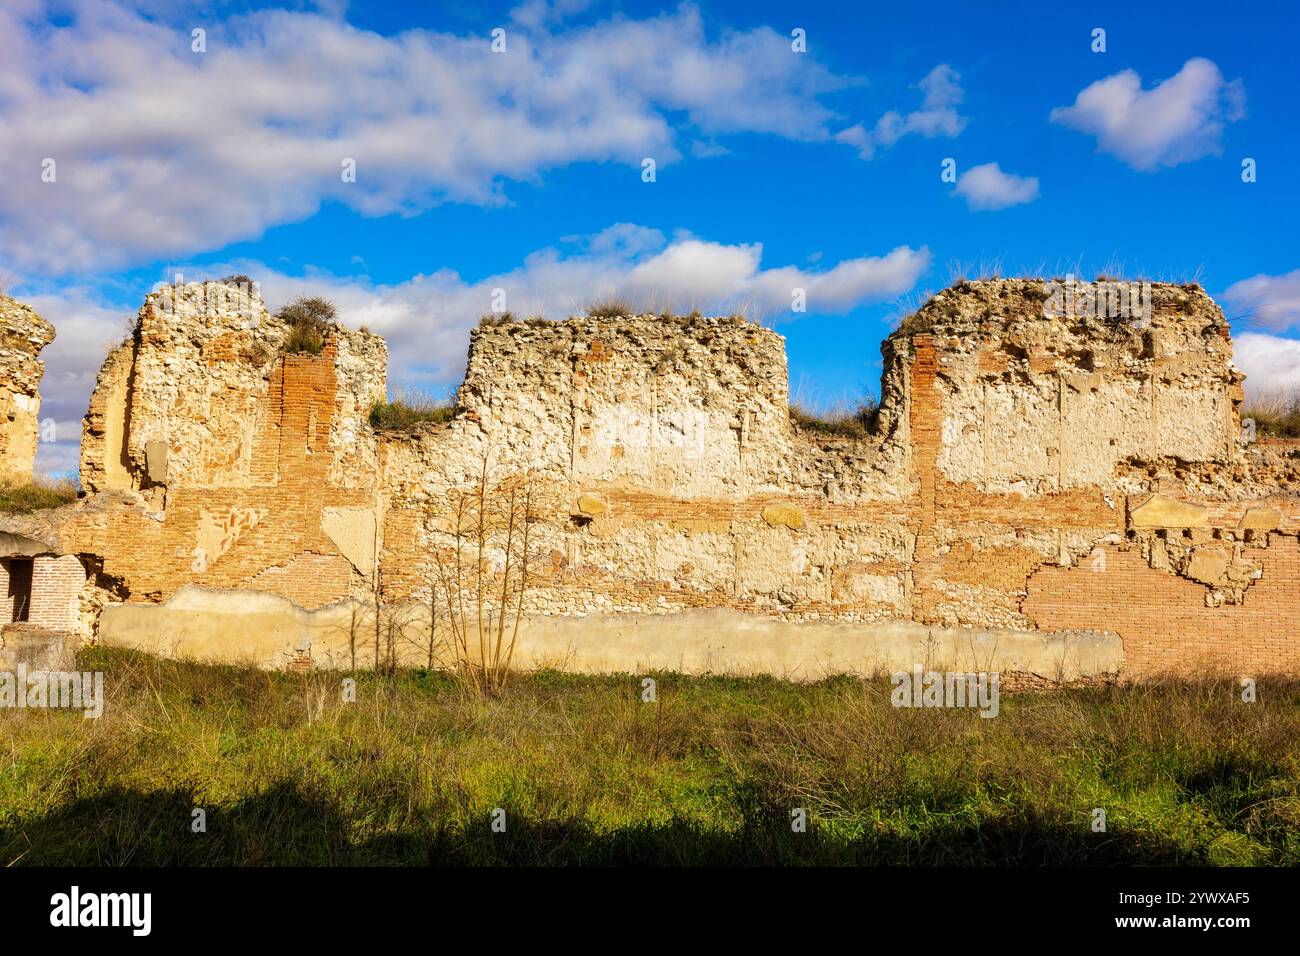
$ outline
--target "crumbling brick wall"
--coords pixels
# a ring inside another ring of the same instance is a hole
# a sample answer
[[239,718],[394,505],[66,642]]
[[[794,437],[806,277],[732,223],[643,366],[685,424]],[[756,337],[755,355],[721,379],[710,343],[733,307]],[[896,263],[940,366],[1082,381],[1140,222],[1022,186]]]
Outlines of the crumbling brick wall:
[[[542,462],[561,488],[565,504],[550,523],[549,560],[538,570],[534,606],[547,613],[664,612],[717,605],[794,620],[902,618],[951,627],[1118,629],[1121,619],[1099,614],[1050,617],[1030,595],[1038,576],[1092,561],[1099,547],[1140,549],[1150,532],[1131,513],[1156,492],[1225,506],[1282,490],[1282,514],[1295,513],[1291,486],[1237,440],[1242,375],[1231,365],[1231,343],[1222,313],[1199,288],[1158,284],[1146,290],[1147,304],[1130,315],[1108,315],[1104,304],[1050,315],[1051,288],[1040,281],[962,283],[933,300],[886,343],[880,426],[869,440],[800,433],[783,413],[784,356],[776,336],[748,326],[714,323],[686,378],[665,386],[663,352],[700,342],[696,326],[646,317],[609,322],[578,320],[532,329],[517,325],[480,329],[472,345],[461,419],[386,443],[391,498],[384,538],[385,585],[394,598],[415,597],[428,587],[430,557],[447,544],[436,497],[417,492],[433,464],[462,460],[456,474],[472,475],[475,449],[493,444],[492,431],[530,441],[528,456],[508,450],[505,460]],[[672,448],[659,468],[589,423],[620,414],[648,435],[656,434],[656,395],[670,393],[679,417],[707,411],[719,425],[691,463]],[[1147,565],[1180,586],[1155,592],[1206,607],[1231,582],[1183,578],[1191,557],[1185,554]],[[1122,634],[1134,649],[1134,671],[1143,670],[1162,633],[1134,622]],[[1291,667],[1293,642],[1255,660]],[[1282,589],[1280,614],[1298,609]],[[742,398],[756,412],[742,428]],[[725,401],[707,391],[720,381]]]
[[1196,287],[1154,285],[1149,308],[1136,315],[1077,314],[1050,318],[1038,304],[1049,294],[1042,283],[1000,282],[962,284],[932,300],[913,323],[911,376],[912,462],[919,481],[920,530],[913,567],[913,618],[934,623],[1055,629],[1077,627],[1115,631],[1125,640],[1126,667],[1132,675],[1203,668],[1293,669],[1300,665],[1300,640],[1281,623],[1300,609],[1289,552],[1296,552],[1300,515],[1293,476],[1266,449],[1245,446],[1238,438],[1242,375],[1233,368],[1227,323],[1215,304]]
[[448,491],[471,485],[484,466],[497,476],[534,474],[546,491],[536,528],[528,612],[548,615],[659,614],[718,607],[788,622],[866,622],[899,619],[926,625],[1011,632],[1092,629],[1119,633],[1130,673],[1149,674],[1166,667],[1294,668],[1299,644],[1283,623],[1300,609],[1294,578],[1300,520],[1299,472],[1290,449],[1238,441],[1241,383],[1223,314],[1197,286],[1151,285],[1132,315],[1105,308],[1103,287],[1069,287],[1086,305],[1081,309],[1046,282],[1013,280],[959,284],[936,297],[884,342],[881,409],[870,435],[835,435],[797,427],[789,417],[784,343],[777,333],[739,319],[647,316],[483,325],[472,334],[466,376],[452,421],[375,434],[365,414],[384,393],[386,354],[380,338],[338,328],[318,356],[283,355],[283,331],[259,302],[227,305],[209,283],[145,302],[135,335],[106,361],[86,421],[82,473],[92,496],[54,515],[4,521],[4,529],[49,541],[53,553],[93,555],[130,602],[164,602],[185,584],[278,593],[306,609],[378,593],[391,605],[427,601],[435,572],[451,544]]
[[44,534],[61,549],[97,555],[134,600],[162,601],[187,583],[222,588],[275,591],[310,609],[369,591],[374,560],[340,532],[336,542],[330,517],[378,514],[377,440],[365,419],[371,406],[385,396],[386,348],[380,337],[339,327],[331,329],[320,354],[286,354],[287,328],[269,315],[255,289],[209,281],[152,293],[142,308],[133,337],[112,353],[102,369],[85,423],[82,452],[83,483],[93,496],[65,512]]

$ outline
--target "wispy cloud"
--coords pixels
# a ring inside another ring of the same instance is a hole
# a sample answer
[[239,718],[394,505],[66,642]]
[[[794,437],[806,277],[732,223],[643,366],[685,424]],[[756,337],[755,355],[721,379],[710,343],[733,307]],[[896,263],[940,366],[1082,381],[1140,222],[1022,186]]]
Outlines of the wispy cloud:
[[1097,81],[1080,91],[1073,106],[1052,109],[1051,121],[1096,136],[1099,149],[1115,156],[1136,169],[1146,171],[1178,165],[1220,152],[1224,126],[1245,116],[1245,91],[1240,80],[1227,81],[1213,61],[1192,57],[1175,75],[1144,91],[1140,76],[1131,68]]
[[1286,331],[1300,326],[1300,269],[1277,276],[1261,274],[1234,283],[1221,295],[1224,301],[1231,309],[1251,322],[1275,331]]
[[882,115],[870,131],[861,124],[855,124],[835,134],[835,141],[857,148],[861,158],[868,160],[874,157],[877,148],[891,146],[908,134],[917,134],[927,138],[942,136],[953,137],[959,135],[968,121],[958,113],[956,108],[964,97],[959,74],[947,64],[939,64],[917,84],[925,96],[920,109],[904,114],[891,110]]

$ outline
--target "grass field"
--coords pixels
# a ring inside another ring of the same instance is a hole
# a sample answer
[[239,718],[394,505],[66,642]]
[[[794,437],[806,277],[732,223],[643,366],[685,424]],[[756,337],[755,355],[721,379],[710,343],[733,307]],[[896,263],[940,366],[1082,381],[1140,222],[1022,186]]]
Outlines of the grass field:
[[[1300,864],[1300,681],[1259,681],[1259,702],[1244,704],[1232,681],[1202,681],[1003,695],[999,717],[985,720],[972,711],[896,709],[889,704],[889,680],[835,679],[805,686],[772,679],[657,677],[657,703],[642,703],[640,677],[578,677],[546,672],[520,676],[496,699],[477,699],[447,674],[358,675],[355,704],[340,701],[341,674],[283,674],[190,664],[93,649],[81,653],[82,670],[104,670],[108,705],[98,721],[70,711],[0,711],[0,863],[61,864],[1159,864]],[[791,832],[791,810],[807,811],[807,832]],[[207,833],[192,833],[193,809],[206,812]],[[1106,832],[1092,832],[1093,808],[1106,810]],[[491,829],[494,809],[504,809],[505,832]]]

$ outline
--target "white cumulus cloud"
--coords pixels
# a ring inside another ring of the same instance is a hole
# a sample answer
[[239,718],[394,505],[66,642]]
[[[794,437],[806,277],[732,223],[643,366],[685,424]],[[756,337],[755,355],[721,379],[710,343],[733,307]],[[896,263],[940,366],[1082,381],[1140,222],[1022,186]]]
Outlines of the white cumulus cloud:
[[1096,136],[1099,149],[1116,156],[1137,170],[1147,171],[1172,166],[1220,152],[1224,126],[1245,116],[1245,92],[1240,80],[1226,81],[1216,64],[1205,58],[1190,58],[1175,75],[1144,91],[1140,76],[1130,68],[1092,83],[1078,94],[1074,105],[1052,109],[1051,121]]
[[[761,133],[807,141],[828,141],[833,115],[821,97],[859,81],[833,74],[809,55],[791,55],[787,37],[766,26],[711,35],[694,6],[644,19],[620,17],[561,31],[552,25],[582,3],[524,4],[506,25],[506,53],[492,53],[490,36],[415,30],[389,36],[358,29],[337,16],[267,9],[207,24],[207,53],[192,52],[189,22],[175,25],[105,0],[74,0],[70,25],[49,25],[43,3],[26,0],[0,8],[0,260],[19,271],[50,275],[119,267],[211,250],[311,216],[324,201],[336,201],[365,215],[410,214],[446,201],[502,203],[507,182],[534,179],[551,167],[580,162],[621,162],[636,168],[649,155],[662,167],[679,159],[692,144],[735,133]],[[343,181],[344,160],[356,161],[356,182]],[[55,182],[41,181],[44,160],[54,160]]]
[[1253,400],[1300,395],[1300,341],[1293,339],[1263,333],[1247,332],[1234,337],[1234,362],[1247,377],[1244,387],[1249,399]]
[[93,288],[88,285],[64,287],[55,293],[32,295],[15,294],[17,298],[31,306],[56,327],[56,339],[40,353],[46,368],[40,386],[42,423],[52,419],[55,424],[53,443],[42,439],[38,445],[37,470],[43,473],[64,473],[77,470],[81,432],[81,422],[100,367],[109,350],[124,339],[140,304],[113,306],[102,301],[107,297],[123,297],[123,290],[105,285]]
[[956,194],[964,197],[971,210],[996,210],[1033,201],[1039,194],[1039,183],[1037,177],[1024,177],[1003,172],[997,162],[971,167],[959,176],[954,190]]

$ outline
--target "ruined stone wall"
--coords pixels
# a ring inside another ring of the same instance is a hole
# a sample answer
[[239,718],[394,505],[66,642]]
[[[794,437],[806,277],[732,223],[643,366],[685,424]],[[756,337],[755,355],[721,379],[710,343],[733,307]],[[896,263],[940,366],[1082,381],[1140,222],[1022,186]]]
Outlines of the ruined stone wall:
[[82,480],[90,496],[45,522],[37,516],[15,524],[64,552],[97,556],[106,578],[132,601],[161,601],[188,583],[276,592],[309,609],[369,591],[373,575],[374,533],[379,509],[377,441],[365,418],[373,404],[385,397],[386,347],[378,336],[332,328],[319,355],[285,353],[286,327],[269,315],[257,293],[213,281],[166,289],[150,296],[141,311],[133,337],[113,351],[103,367],[86,417],[82,451]]
[[[2,521],[0,530],[47,543],[53,554],[80,554],[89,572],[82,618],[123,601],[136,608],[114,634],[153,647],[147,630],[191,622],[190,648],[220,642],[223,655],[266,642],[229,624],[248,602],[248,623],[286,646],[258,652],[260,662],[306,661],[319,620],[353,622],[376,588],[389,608],[403,608],[404,659],[417,664],[434,581],[454,555],[454,489],[533,474],[541,499],[531,531],[526,660],[545,658],[567,634],[608,648],[575,647],[573,660],[604,668],[622,645],[635,660],[743,661],[747,639],[757,660],[798,662],[798,670],[866,667],[895,621],[953,642],[964,632],[1024,645],[1025,635],[1044,635],[1032,667],[1043,678],[1060,633],[1109,632],[1121,645],[1125,674],[1207,668],[1300,670],[1300,637],[1289,629],[1300,606],[1300,448],[1238,441],[1241,383],[1223,314],[1197,286],[1152,285],[1133,314],[1072,303],[1062,310],[1051,284],[1017,280],[958,284],[932,300],[883,344],[882,406],[870,434],[835,435],[791,423],[783,338],[742,319],[644,316],[483,325],[472,334],[466,377],[451,421],[376,434],[365,417],[384,392],[386,356],[381,339],[337,328],[319,356],[283,354],[283,330],[261,307],[225,307],[208,286],[185,287],[174,302],[146,301],[135,336],[107,360],[86,420],[82,476],[93,495],[55,514]],[[232,617],[213,631],[193,616],[217,598],[169,600],[189,583],[228,595]],[[623,646],[631,614],[681,623],[681,638],[651,649],[674,625],[639,627]],[[247,597],[269,591],[320,617],[267,620],[280,605]],[[487,582],[498,580],[506,555],[493,551],[484,563]],[[338,662],[339,636],[328,651],[317,663]]]
[[[532,468],[548,482],[549,519],[541,530],[543,560],[539,562],[535,608],[553,612],[637,610],[719,606],[780,608],[826,587],[806,556],[805,514],[790,498],[796,439],[789,422],[784,342],[776,333],[739,319],[644,318],[576,319],[558,323],[486,325],[474,331],[458,417],[447,426],[383,440],[388,497],[383,560],[385,588],[397,599],[428,590],[432,555],[449,545],[442,489],[472,481],[486,453],[495,472]],[[824,504],[820,490],[808,489],[809,506]]]
[[[964,283],[935,298],[884,345],[883,406],[874,436],[838,438],[799,430],[784,413],[784,357],[778,336],[752,326],[647,317],[485,328],[475,333],[458,421],[385,442],[391,498],[384,537],[385,588],[396,601],[428,593],[431,557],[449,544],[432,474],[438,463],[461,461],[452,471],[467,477],[482,448],[504,449],[504,461],[535,463],[554,479],[562,505],[547,523],[546,560],[537,570],[532,609],[546,614],[657,613],[721,606],[789,621],[866,621],[899,618],[950,628],[1125,630],[1134,673],[1206,661],[1289,667],[1300,661],[1300,643],[1268,623],[1300,609],[1285,583],[1287,560],[1262,556],[1270,530],[1282,530],[1280,554],[1296,547],[1294,477],[1238,441],[1242,375],[1232,366],[1228,324],[1200,288],[1154,285],[1129,316],[1079,308],[1052,316],[1051,287],[1039,281]],[[1116,590],[1137,615],[1064,614],[1042,594],[1047,582],[1086,566],[1089,584]],[[1211,610],[1248,605],[1263,573],[1275,581],[1252,598],[1274,603],[1264,614],[1191,633],[1183,625]],[[1167,584],[1145,605],[1123,580],[1135,555]],[[681,421],[703,422],[704,445],[681,441]],[[1180,517],[1150,517],[1165,502],[1191,502]],[[1254,653],[1226,637],[1244,628],[1257,634]],[[664,353],[684,356],[688,374],[676,380]],[[595,427],[612,419],[622,430]]]
[[1114,318],[1087,314],[1048,319],[1037,306],[1047,291],[1041,283],[999,282],[962,285],[934,299],[918,317],[924,330],[910,337],[912,457],[920,483],[920,528],[913,565],[913,619],[952,625],[982,624],[1050,630],[1081,626],[1115,631],[1125,640],[1126,670],[1132,676],[1202,668],[1293,669],[1300,665],[1300,640],[1287,622],[1300,608],[1295,576],[1300,510],[1292,468],[1265,449],[1244,446],[1238,439],[1242,375],[1232,367],[1229,329],[1218,307],[1197,287],[1154,285],[1147,314]]
[[357,487],[374,484],[375,442],[364,421],[371,404],[385,395],[386,349],[381,338],[336,327],[322,357],[297,355],[282,361],[288,328],[270,316],[256,290],[235,283],[207,282],[165,288],[150,295],[140,311],[132,336],[111,352],[102,369],[84,422],[81,464],[81,481],[88,492],[122,489],[147,492],[158,487],[209,489],[265,486],[281,478],[282,458],[296,462],[296,450],[284,443],[285,391],[314,378],[318,394],[304,406],[305,453],[327,460],[331,483]]
[[45,369],[38,353],[55,338],[55,329],[28,306],[0,293],[0,481],[21,483],[32,480],[37,443],[40,402],[39,385]]

